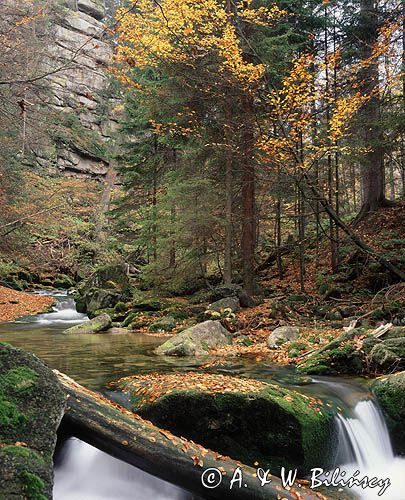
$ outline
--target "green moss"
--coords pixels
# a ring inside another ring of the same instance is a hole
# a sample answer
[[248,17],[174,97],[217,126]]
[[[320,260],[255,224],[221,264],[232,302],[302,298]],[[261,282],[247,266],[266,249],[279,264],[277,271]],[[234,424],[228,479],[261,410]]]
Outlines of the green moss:
[[0,423],[2,428],[4,429],[2,433],[7,434],[7,429],[17,429],[24,424],[27,420],[26,416],[20,412],[15,402],[7,400],[4,396],[0,395]]
[[405,372],[399,372],[399,373],[375,380],[371,386],[372,391],[376,396],[385,415],[387,424],[393,438],[392,441],[395,451],[402,454],[405,453]]
[[19,393],[23,393],[27,392],[37,384],[38,376],[36,372],[30,368],[25,366],[21,366],[7,371],[4,375],[0,376],[0,390],[7,391]]
[[33,450],[32,449],[21,446],[10,445],[6,445],[1,447],[2,454],[3,453],[31,460],[35,460],[41,463],[45,462],[44,461],[40,454]]
[[44,483],[41,478],[34,474],[27,471],[22,472],[22,477],[24,484],[25,490],[28,500],[47,500],[47,498],[44,494]]

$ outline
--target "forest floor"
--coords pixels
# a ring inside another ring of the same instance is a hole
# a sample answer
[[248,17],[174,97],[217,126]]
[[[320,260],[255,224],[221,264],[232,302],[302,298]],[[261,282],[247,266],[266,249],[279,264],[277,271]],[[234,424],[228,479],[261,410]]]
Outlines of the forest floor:
[[52,298],[18,291],[6,287],[0,286],[0,321],[12,321],[22,316],[36,314],[47,311],[51,305],[56,301]]

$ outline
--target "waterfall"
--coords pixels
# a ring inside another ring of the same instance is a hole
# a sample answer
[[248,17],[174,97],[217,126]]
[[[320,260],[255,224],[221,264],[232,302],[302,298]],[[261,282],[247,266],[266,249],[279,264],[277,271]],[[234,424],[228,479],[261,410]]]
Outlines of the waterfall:
[[144,500],[148,499],[161,500],[192,500],[192,495],[177,487],[112,457],[88,444],[75,438],[70,438],[64,445],[60,457],[55,466],[55,475],[53,496],[55,500]]
[[88,319],[86,315],[81,313],[77,312],[74,299],[64,296],[59,296],[58,301],[53,307],[52,312],[38,315],[29,320],[35,327],[35,324],[40,325],[65,324],[73,324],[80,323]]
[[346,477],[352,476],[355,471],[360,471],[359,478],[364,476],[390,479],[391,484],[382,496],[378,496],[378,489],[354,487],[349,491],[365,500],[379,499],[388,500],[405,500],[404,478],[405,474],[405,458],[395,457],[393,452],[387,427],[381,412],[376,403],[372,399],[359,401],[354,408],[351,416],[347,417],[342,415],[338,415],[338,426],[339,434],[338,457],[339,467],[346,472]]

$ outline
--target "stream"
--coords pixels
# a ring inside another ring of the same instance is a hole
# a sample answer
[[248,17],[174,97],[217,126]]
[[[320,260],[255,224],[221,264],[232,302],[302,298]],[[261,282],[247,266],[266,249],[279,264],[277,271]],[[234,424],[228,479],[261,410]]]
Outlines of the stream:
[[[0,340],[34,353],[52,368],[63,372],[90,389],[98,391],[120,402],[119,395],[105,389],[107,383],[127,375],[156,372],[191,371],[196,370],[205,362],[204,358],[171,358],[154,356],[151,350],[166,339],[141,334],[136,332],[95,335],[62,335],[63,330],[86,319],[85,315],[78,313],[73,299],[64,293],[41,292],[55,296],[57,301],[52,312],[24,318],[13,323],[0,323]],[[391,483],[382,496],[380,487],[364,488],[357,486],[345,490],[344,498],[405,500],[405,489],[403,485],[405,474],[405,458],[394,456],[387,428],[380,410],[361,379],[314,377],[309,384],[302,385],[291,367],[282,367],[266,362],[259,364],[252,358],[232,360],[214,371],[226,374],[247,377],[293,386],[297,390],[323,398],[334,399],[343,410],[337,417],[338,437],[335,467],[341,467],[340,479],[356,476],[361,479],[365,476],[389,479]],[[130,500],[192,500],[193,495],[173,485],[122,462],[75,438],[69,438],[55,455],[55,477],[54,500]],[[322,477],[327,480],[332,475],[332,471]]]

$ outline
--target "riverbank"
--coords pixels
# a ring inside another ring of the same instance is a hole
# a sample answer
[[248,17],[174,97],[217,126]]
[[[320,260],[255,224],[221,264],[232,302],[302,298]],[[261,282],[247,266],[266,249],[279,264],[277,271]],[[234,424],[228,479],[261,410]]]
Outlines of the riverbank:
[[0,322],[5,321],[13,321],[18,318],[23,316],[36,314],[47,311],[51,305],[55,302],[54,298],[47,296],[42,296],[14,290],[6,287],[0,286]]

